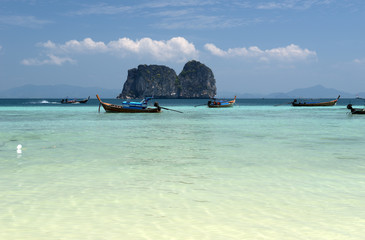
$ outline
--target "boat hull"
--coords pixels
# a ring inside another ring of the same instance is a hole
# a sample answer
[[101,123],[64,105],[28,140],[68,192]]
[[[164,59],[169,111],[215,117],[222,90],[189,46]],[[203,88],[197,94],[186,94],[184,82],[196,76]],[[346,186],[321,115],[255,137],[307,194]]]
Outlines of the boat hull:
[[348,104],[347,106],[348,110],[349,108],[351,112],[353,114],[365,114],[365,109],[357,108],[352,108],[352,104]]
[[233,104],[234,106],[236,99],[236,95],[235,98],[233,100],[227,101],[222,101],[224,100],[218,101],[208,101],[208,104],[207,104],[209,108],[222,108],[233,107]]
[[103,106],[103,107],[106,112],[113,113],[157,113],[161,112],[161,108],[157,105],[157,107],[155,108],[130,108],[119,105],[118,105],[102,102],[98,95],[96,95],[98,100],[99,100],[101,106]]
[[156,113],[161,112],[161,109],[155,108],[148,108],[142,109],[132,108],[128,108],[118,105],[111,104],[101,103],[103,107],[106,112],[114,112],[131,113]]
[[83,103],[87,103],[90,98],[90,95],[88,98],[81,100],[72,100],[62,99],[61,102],[63,104],[68,104]]
[[336,105],[336,102],[332,103],[334,102],[317,103],[294,103],[293,101],[292,106],[297,107],[311,107],[332,106]]
[[354,109],[355,110],[350,112],[353,114],[365,114],[365,109]]
[[327,102],[320,102],[314,103],[298,102],[295,100],[290,104],[295,107],[325,107],[332,106],[336,105],[337,102],[340,97],[339,95],[338,98],[334,100]]
[[233,107],[234,103],[230,103],[228,104],[221,105],[213,104],[208,104],[208,107],[211,108],[222,108]]

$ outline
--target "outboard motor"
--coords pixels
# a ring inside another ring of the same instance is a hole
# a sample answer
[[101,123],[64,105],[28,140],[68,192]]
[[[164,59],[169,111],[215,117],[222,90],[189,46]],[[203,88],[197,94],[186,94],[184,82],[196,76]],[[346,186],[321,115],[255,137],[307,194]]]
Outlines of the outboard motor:
[[160,107],[158,102],[156,102],[155,101],[154,106],[158,108],[158,110],[161,110],[161,107]]

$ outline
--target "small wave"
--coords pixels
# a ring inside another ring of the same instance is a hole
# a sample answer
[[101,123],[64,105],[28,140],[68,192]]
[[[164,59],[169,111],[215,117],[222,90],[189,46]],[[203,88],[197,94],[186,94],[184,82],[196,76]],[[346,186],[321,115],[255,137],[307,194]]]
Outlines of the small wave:
[[51,101],[45,100],[40,100],[42,101],[29,102],[29,104],[61,104],[58,102]]

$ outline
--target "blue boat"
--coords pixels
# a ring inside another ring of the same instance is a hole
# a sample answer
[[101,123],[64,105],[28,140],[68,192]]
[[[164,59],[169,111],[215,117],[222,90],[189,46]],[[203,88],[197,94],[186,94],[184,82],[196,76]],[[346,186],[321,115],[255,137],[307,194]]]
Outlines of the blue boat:
[[236,99],[236,95],[233,100],[219,100],[215,98],[212,99],[212,101],[208,101],[208,107],[211,108],[220,108],[229,107],[233,107],[233,104],[234,106]]
[[123,101],[122,104],[123,108],[136,109],[146,109],[148,105],[148,101],[152,99],[152,97],[148,97],[144,98],[141,102],[137,102]]
[[[153,98],[149,97],[144,99],[140,102],[133,102],[125,101],[120,105],[113,104],[107,103],[102,101],[98,95],[96,95],[96,96],[100,103],[99,106],[99,110],[98,110],[100,113],[100,105],[101,107],[102,105],[106,112],[113,112],[134,113],[157,113],[161,112],[161,108],[157,102],[154,103],[155,108],[151,108],[147,107],[148,101]],[[168,108],[163,108],[166,109]]]

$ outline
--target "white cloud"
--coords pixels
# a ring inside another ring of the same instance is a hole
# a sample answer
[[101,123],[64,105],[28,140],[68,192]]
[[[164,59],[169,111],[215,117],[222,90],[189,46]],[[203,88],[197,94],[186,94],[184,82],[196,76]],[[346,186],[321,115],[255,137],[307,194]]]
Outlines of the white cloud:
[[91,15],[95,14],[100,15],[111,15],[124,13],[133,9],[129,6],[116,6],[108,5],[104,3],[101,4],[93,5],[86,6],[84,9],[70,13],[73,15]]
[[223,50],[215,46],[214,44],[209,43],[205,44],[205,48],[212,54],[221,57],[241,57],[249,59],[257,59],[261,61],[279,60],[282,61],[300,61],[305,60],[316,57],[316,51],[311,51],[307,49],[303,49],[296,45],[292,44],[285,47],[274,48],[272,49],[262,50],[258,47],[254,46],[247,48],[230,48],[226,51]]
[[67,62],[71,63],[75,63],[75,60],[72,59],[67,57],[59,57],[52,54],[48,54],[48,59],[41,60],[35,59],[25,59],[21,61],[22,64],[28,66],[32,66],[49,65],[56,65],[60,66]]
[[11,25],[25,27],[33,28],[37,28],[49,23],[51,23],[51,21],[37,19],[36,17],[32,16],[0,16],[0,24]]
[[107,46],[102,42],[96,42],[94,41],[90,38],[85,38],[85,39],[81,41],[73,40],[68,41],[64,44],[58,45],[52,42],[53,41],[48,41],[44,43],[41,43],[40,46],[42,46],[52,51],[57,52],[68,52],[66,53],[82,52],[86,53],[88,52],[90,53],[103,52],[107,51]]
[[[210,16],[202,14],[196,13],[192,10],[185,13],[181,11],[177,12],[173,17],[173,11],[161,13],[158,14],[162,17],[159,22],[150,25],[157,28],[166,29],[208,29],[206,28],[215,29],[224,29],[237,27],[241,26],[245,26],[262,22],[262,18],[245,19],[247,18],[236,18],[224,16]],[[165,13],[165,16],[160,15]],[[171,17],[166,15],[171,14]]]
[[183,0],[179,1],[158,1],[152,2],[152,1],[145,4],[140,5],[147,8],[161,8],[166,7],[164,8],[179,7],[192,7],[190,6],[196,7],[201,6],[214,5],[218,3],[216,0],[209,0],[205,1],[201,0]]
[[237,5],[230,2],[219,0],[184,0],[180,1],[163,0],[159,1],[148,1],[145,3],[140,3],[136,1],[127,5],[125,4],[115,4],[117,5],[103,3],[99,4],[84,5],[82,9],[68,13],[71,15],[118,15],[129,18],[131,17],[140,16],[140,20],[146,21],[148,25],[156,28],[169,29],[203,29],[230,28],[239,26],[243,26],[251,24],[255,24],[262,21],[261,17],[250,18],[241,16],[235,17],[227,13],[234,9],[236,10],[238,6],[242,8],[241,4]]
[[[76,61],[69,57],[58,57],[61,56],[68,56],[80,54],[107,54],[125,58],[152,58],[161,61],[171,61],[182,62],[190,59],[194,59],[198,58],[199,52],[192,43],[181,37],[175,37],[168,40],[154,40],[150,38],[143,38],[138,40],[134,40],[127,38],[123,38],[105,43],[101,41],[95,41],[90,38],[86,38],[80,41],[76,40],[71,40],[62,44],[58,44],[51,41],[40,43],[39,46],[43,47],[48,54],[48,59],[43,60],[33,59],[26,59],[21,62],[25,65],[44,65],[46,64],[61,65],[65,63],[73,63]],[[226,50],[221,49],[210,42],[204,46],[207,51],[216,56],[230,58],[234,57],[259,61],[285,61],[289,62],[311,60],[316,59],[317,52],[301,48],[295,44],[291,44],[285,47],[281,47],[263,50],[256,46],[252,46],[247,48],[230,48]]]
[[169,40],[165,41],[161,41],[153,40],[149,38],[144,38],[140,40],[134,41],[127,38],[122,38],[117,41],[113,41],[108,44],[108,47],[113,51],[115,50],[124,53],[128,52],[140,55],[149,55],[156,59],[165,60],[174,60],[183,61],[190,58],[197,57],[198,53],[193,44],[188,42],[187,40],[181,37],[174,37]]
[[353,63],[358,64],[365,64],[365,58],[363,59],[355,59],[354,58]]
[[40,45],[44,47],[49,51],[55,53],[66,53],[70,54],[79,53],[106,53],[116,55],[123,57],[129,56],[130,54],[141,57],[149,56],[159,60],[169,60],[184,61],[198,56],[198,52],[195,48],[194,44],[190,43],[183,37],[175,37],[165,41],[160,41],[149,38],[144,38],[135,41],[128,38],[121,38],[115,41],[111,41],[108,43],[100,42],[96,42],[90,38],[86,38],[82,41],[72,40],[68,41],[63,44],[57,44],[50,41],[40,44]]
[[229,55],[228,51],[229,51],[231,50],[225,51],[224,51],[215,46],[214,44],[208,43],[209,44],[205,44],[205,48],[209,51],[214,55],[222,57],[227,56]]
[[275,9],[297,9],[306,10],[314,6],[319,5],[324,5],[329,4],[334,0],[283,0],[279,1],[274,1],[266,2],[268,1],[262,2],[257,4],[255,8],[260,9],[264,9],[268,10]]
[[147,13],[152,11],[155,9],[183,8],[192,7],[196,7],[210,5],[214,6],[218,2],[207,0],[209,1],[195,0],[187,0],[183,1],[147,1],[147,3],[143,3],[141,4],[137,1],[129,5],[110,5],[105,3],[97,4],[84,5],[84,8],[70,13],[72,15],[92,15],[96,14],[101,15],[110,15],[130,13],[134,14],[137,12],[143,12]]

